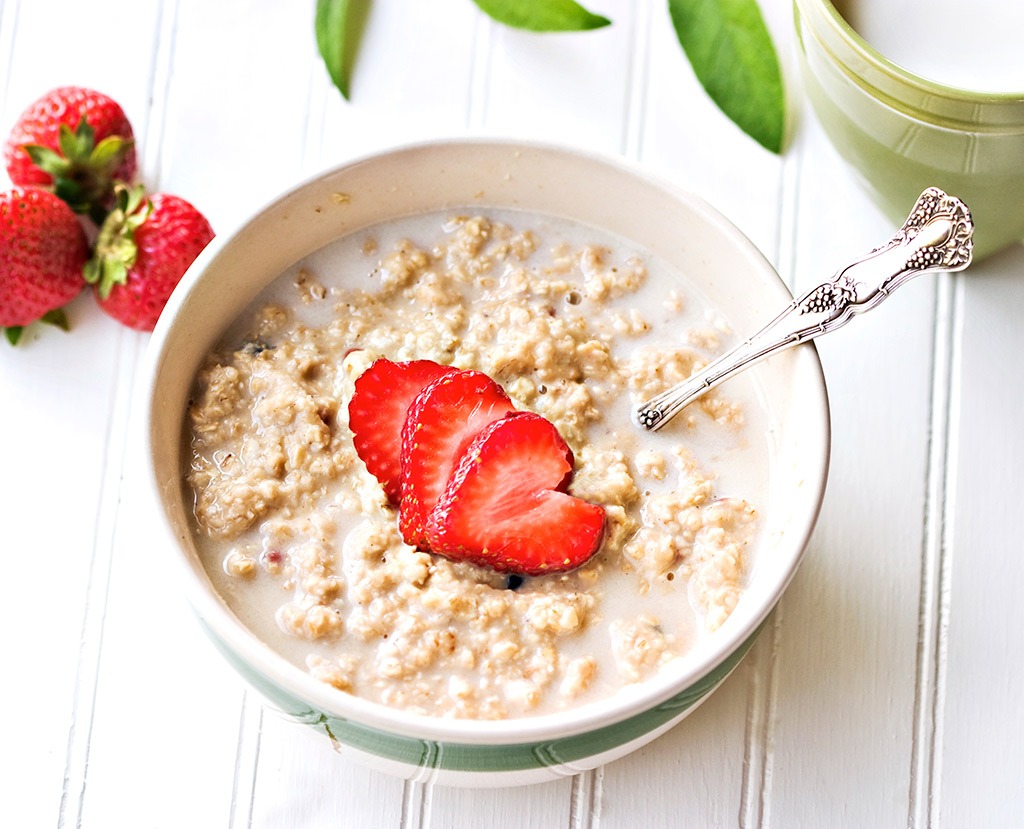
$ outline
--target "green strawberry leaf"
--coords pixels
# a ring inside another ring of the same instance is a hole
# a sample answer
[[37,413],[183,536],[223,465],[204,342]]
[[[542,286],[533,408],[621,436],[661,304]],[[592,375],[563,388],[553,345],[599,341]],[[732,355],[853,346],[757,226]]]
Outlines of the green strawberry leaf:
[[47,147],[40,145],[26,144],[22,146],[34,165],[44,172],[54,177],[67,174],[72,166],[71,162],[61,154]]
[[82,184],[73,178],[57,175],[54,179],[53,188],[54,194],[70,206],[74,212],[81,214],[86,213],[90,207],[90,201],[89,196]]
[[90,162],[95,168],[108,172],[113,171],[116,166],[120,164],[133,142],[125,139],[120,136],[109,136],[99,142],[92,151],[90,155]]
[[83,116],[74,132],[67,124],[61,124],[59,128],[58,141],[58,146],[65,157],[73,161],[88,158],[94,146],[94,131]]
[[776,153],[781,153],[785,123],[785,100],[778,57],[756,0],[668,0],[670,14],[678,39],[701,85],[720,109],[746,133],[767,149]]
[[[38,322],[55,326],[66,332],[70,331],[70,323],[63,308],[58,308],[49,311],[39,318]],[[20,341],[26,326],[11,326],[1,329],[5,337],[12,346],[16,346]]]
[[97,293],[102,301],[108,298],[114,286],[127,282],[128,274],[137,261],[138,251],[134,236],[136,229],[148,219],[153,209],[152,201],[147,198],[144,185],[140,185],[130,188],[119,182],[114,189],[114,205],[100,227],[93,249],[93,255],[84,265],[83,276],[87,284],[97,285]]
[[108,298],[115,285],[126,284],[129,270],[134,266],[137,256],[137,249],[132,236],[119,234],[117,238],[101,249],[98,243],[94,256],[84,265],[83,276],[88,284],[96,285],[99,298],[104,301]]
[[[98,293],[101,300],[106,300],[109,296],[115,285],[127,283],[128,272],[134,263],[134,257],[130,266],[120,259],[113,258],[102,261],[98,286]],[[136,252],[133,246],[133,254]]]
[[92,285],[99,283],[102,277],[103,269],[103,260],[94,256],[87,260],[83,268],[83,276],[86,283]]
[[131,188],[119,183],[115,187],[115,198],[117,206],[133,224],[133,229],[139,226],[149,217],[153,208],[152,204],[148,199],[144,185],[137,185]]
[[95,144],[95,132],[83,117],[74,132],[65,124],[60,125],[58,137],[58,150],[39,145],[27,144],[22,146],[34,164],[53,178],[53,192],[77,213],[89,215],[99,226],[107,215],[106,205],[115,183],[111,176],[134,146],[134,141],[120,136],[110,136]]
[[45,314],[40,318],[40,322],[55,326],[66,332],[70,331],[70,324],[63,308],[58,308],[50,311]]
[[511,27],[539,32],[574,31],[590,30],[610,25],[611,21],[605,17],[592,13],[572,0],[472,0],[480,9],[496,21]]
[[360,37],[368,14],[369,0],[317,0],[315,16],[315,31],[318,48],[331,80],[345,99],[349,99],[350,80]]

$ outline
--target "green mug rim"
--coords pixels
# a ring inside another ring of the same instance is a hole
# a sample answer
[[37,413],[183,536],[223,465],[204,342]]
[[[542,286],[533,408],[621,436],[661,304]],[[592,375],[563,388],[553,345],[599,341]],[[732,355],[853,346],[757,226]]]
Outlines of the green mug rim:
[[[926,122],[955,129],[968,125],[972,127],[1024,132],[1024,90],[1017,92],[994,92],[955,86],[927,78],[891,60],[866,41],[841,14],[830,0],[794,0],[794,9],[798,19],[802,16],[809,20],[810,32],[825,50],[835,58],[839,67],[852,81],[891,106]],[[865,71],[857,72],[851,67],[849,57],[861,62]],[[928,103],[927,109],[917,99]]]

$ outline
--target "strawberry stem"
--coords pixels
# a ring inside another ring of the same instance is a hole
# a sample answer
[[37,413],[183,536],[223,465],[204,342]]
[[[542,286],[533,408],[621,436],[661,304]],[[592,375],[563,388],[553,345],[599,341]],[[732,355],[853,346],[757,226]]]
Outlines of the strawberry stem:
[[105,218],[110,197],[116,183],[112,176],[132,149],[135,141],[118,136],[108,136],[96,144],[94,131],[83,116],[74,131],[66,123],[59,126],[58,151],[41,145],[25,144],[23,148],[35,166],[52,177],[53,192],[70,206],[76,213],[89,215],[99,225]]
[[143,185],[130,188],[118,182],[114,189],[114,206],[103,221],[96,240],[92,257],[86,264],[83,271],[85,282],[96,285],[100,299],[106,300],[114,286],[125,283],[129,272],[136,262],[138,251],[135,241],[135,232],[148,218],[152,210],[152,204],[146,197]]

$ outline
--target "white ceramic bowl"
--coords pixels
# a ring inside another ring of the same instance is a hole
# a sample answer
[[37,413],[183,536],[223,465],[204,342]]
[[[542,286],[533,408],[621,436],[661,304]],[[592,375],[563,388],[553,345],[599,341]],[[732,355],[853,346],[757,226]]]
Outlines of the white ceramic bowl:
[[214,591],[195,550],[190,523],[191,504],[183,491],[181,443],[187,402],[198,365],[226,328],[265,285],[297,260],[344,234],[395,217],[453,207],[518,208],[586,222],[634,241],[691,279],[739,332],[753,331],[792,298],[772,267],[740,232],[705,202],[648,178],[620,162],[548,146],[490,141],[453,141],[410,147],[362,159],[312,178],[259,211],[234,234],[217,237],[186,275],[159,322],[149,350],[146,394],[151,479],[165,519],[162,543],[182,564],[185,589],[203,627],[228,660],[274,707],[328,735],[343,751],[372,766],[404,777],[460,785],[512,785],[554,779],[616,759],[657,737],[695,708],[733,669],[751,645],[796,570],[815,521],[824,490],[829,454],[829,424],[826,391],[816,351],[809,344],[777,356],[755,368],[770,418],[774,447],[764,541],[748,588],[724,625],[688,654],[671,663],[653,677],[609,699],[555,714],[502,721],[472,721],[415,715],[338,692],[278,656],[243,626]]

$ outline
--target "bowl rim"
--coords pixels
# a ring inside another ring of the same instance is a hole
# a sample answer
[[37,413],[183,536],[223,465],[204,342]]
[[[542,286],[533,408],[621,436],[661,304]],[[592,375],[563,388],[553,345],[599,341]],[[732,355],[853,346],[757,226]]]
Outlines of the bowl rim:
[[505,138],[460,136],[407,143],[363,154],[313,174],[274,196],[224,234],[218,234],[191,266],[172,295],[154,331],[143,360],[143,382],[139,388],[147,487],[153,504],[157,504],[162,535],[159,545],[169,544],[186,597],[202,621],[252,669],[307,704],[332,715],[395,735],[448,743],[483,745],[519,744],[580,735],[623,720],[664,702],[716,669],[761,626],[789,585],[804,555],[821,508],[828,473],[831,441],[830,413],[825,378],[817,351],[811,341],[791,351],[799,363],[794,372],[805,380],[816,410],[813,419],[822,438],[806,465],[816,473],[804,510],[807,520],[784,544],[785,566],[772,567],[776,575],[762,605],[742,616],[735,611],[716,633],[653,676],[602,699],[556,712],[499,720],[438,717],[410,712],[341,692],[317,680],[266,645],[234,615],[209,582],[196,574],[168,513],[154,458],[157,438],[153,425],[161,365],[167,360],[166,343],[187,296],[231,241],[259,218],[313,186],[353,168],[436,147],[464,153],[475,148],[521,149],[569,157],[632,177],[695,210],[729,236],[732,242],[760,264],[759,278],[782,296],[793,297],[778,273],[748,237],[705,200],[662,179],[637,163],[623,158],[544,141]]
[[[848,77],[859,85],[879,95],[893,107],[904,110],[922,120],[955,129],[963,125],[986,126],[992,128],[1004,127],[1013,133],[1020,128],[1006,113],[1024,109],[1024,89],[1017,91],[990,91],[958,86],[933,79],[915,72],[889,58],[864,39],[842,15],[831,0],[793,0],[795,13],[814,22],[815,36],[826,50],[842,64]],[[957,108],[943,115],[933,108],[940,102]],[[847,65],[852,56],[862,62],[861,72],[856,72]],[[846,55],[838,54],[836,46],[848,50]],[[921,100],[928,101],[929,109],[922,109]],[[895,90],[903,88],[906,98],[901,97]],[[1024,113],[1016,115],[1018,122]]]

